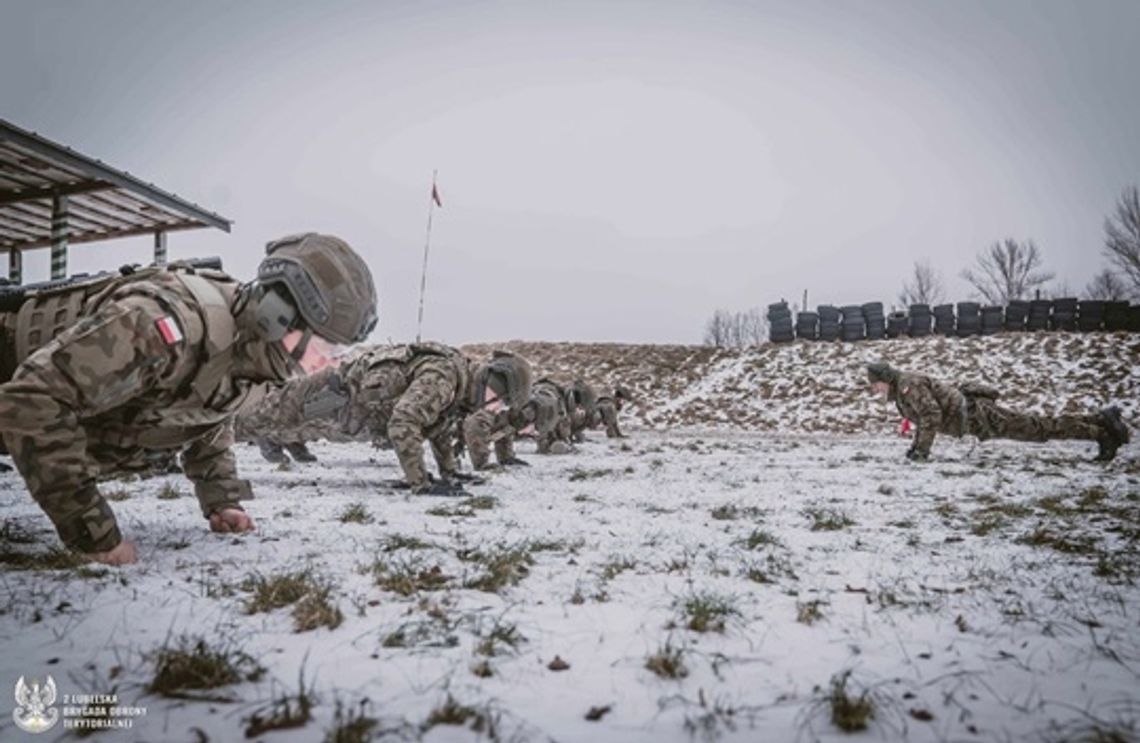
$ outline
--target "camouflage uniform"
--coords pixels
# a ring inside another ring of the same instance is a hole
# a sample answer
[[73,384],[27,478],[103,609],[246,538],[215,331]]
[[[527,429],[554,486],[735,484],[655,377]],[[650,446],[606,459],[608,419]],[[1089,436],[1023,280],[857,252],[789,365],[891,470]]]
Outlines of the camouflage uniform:
[[428,440],[441,475],[446,481],[459,471],[451,440],[453,427],[457,420],[480,409],[487,367],[467,358],[455,348],[433,343],[372,348],[342,365],[270,390],[255,404],[243,408],[238,415],[239,436],[248,436],[253,432],[267,436],[289,435],[306,440],[336,436],[369,437],[375,445],[392,444],[409,485],[416,490],[426,490],[431,483],[423,459],[423,442]]
[[[315,333],[341,344],[368,333],[375,324],[375,291],[368,268],[346,242],[309,233],[270,243],[256,283],[242,285],[218,270],[196,270],[184,264],[93,277],[83,281],[30,289],[14,306],[6,306],[0,358],[21,361],[0,387],[0,435],[33,497],[53,522],[64,544],[83,553],[108,553],[123,541],[114,514],[95,484],[100,476],[143,466],[180,451],[182,464],[207,519],[227,509],[241,510],[238,501],[251,495],[249,483],[238,478],[234,454],[232,416],[256,383],[283,380],[300,370],[298,362],[278,341],[292,329],[298,331],[306,344]],[[308,299],[321,305],[308,308],[290,304],[288,284],[305,280]],[[319,322],[300,322],[298,313],[321,313]]]
[[567,391],[566,402],[570,420],[570,437],[573,442],[578,443],[585,441],[584,431],[590,427],[597,413],[597,397],[592,387],[581,380],[575,380]]
[[[885,364],[873,364],[868,367],[870,381],[885,381],[891,386],[887,398],[895,402],[900,414],[914,423],[916,428],[914,442],[906,457],[912,459],[927,459],[936,434],[941,433],[956,437],[972,435],[983,441],[994,438],[1041,442],[1054,439],[1073,439],[1102,442],[1101,459],[1105,453],[1104,443],[1117,435],[1117,428],[1111,419],[1115,414],[1105,411],[1095,415],[1066,415],[1054,416],[1017,412],[996,404],[999,392],[986,386],[968,383],[956,387],[938,382],[925,375],[898,372]],[[1127,432],[1124,428],[1124,440],[1115,445],[1127,442]]]
[[537,404],[554,413],[552,422],[542,430],[537,431],[537,453],[543,454],[556,453],[565,453],[569,451],[572,429],[572,424],[566,403],[567,390],[549,378],[544,378],[534,383],[532,394]]
[[[230,310],[240,286],[221,272],[181,270],[174,266],[113,279],[96,296],[83,298],[78,320],[49,341],[52,328],[26,339],[6,332],[5,356],[19,358],[22,345],[47,344],[30,354],[0,391],[0,417],[3,439],[30,492],[55,525],[65,545],[84,552],[108,551],[122,541],[113,512],[94,485],[99,475],[129,469],[145,459],[144,451],[182,450],[182,463],[206,516],[251,494],[248,482],[239,479],[231,449],[232,431],[227,422],[252,381],[282,378],[286,365],[283,358],[272,359],[265,348],[238,344],[239,327]],[[35,312],[50,313],[53,296],[77,296],[75,290],[26,300],[16,322],[35,325]]]
[[597,399],[596,412],[591,420],[591,428],[604,423],[608,438],[625,438],[618,425],[618,413],[621,409],[624,401],[628,395],[619,386],[612,396],[603,396]]
[[495,413],[488,410],[480,410],[466,418],[463,425],[463,435],[466,449],[475,469],[485,469],[489,467],[490,451],[493,444],[498,465],[526,465],[527,463],[515,456],[514,441],[516,435],[531,425],[535,426],[536,435],[540,440],[554,429],[560,420],[560,408],[554,396],[539,392],[537,383],[526,405]]

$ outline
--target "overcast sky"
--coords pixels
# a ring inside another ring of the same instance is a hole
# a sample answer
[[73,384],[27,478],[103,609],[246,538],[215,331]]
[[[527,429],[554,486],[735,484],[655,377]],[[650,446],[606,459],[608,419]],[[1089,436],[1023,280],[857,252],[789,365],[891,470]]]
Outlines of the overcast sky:
[[[208,2],[0,0],[0,117],[119,167],[236,221],[232,234],[204,230],[170,235],[171,256],[219,254],[236,277],[251,278],[267,239],[313,229],[343,236],[368,259],[381,294],[381,323],[374,340],[413,338],[432,171],[437,168],[444,207],[434,215],[423,335],[452,343],[513,339],[692,343],[715,308],[741,310],[809,292],[809,304],[894,301],[915,260],[931,260],[957,301],[970,292],[957,275],[981,248],[1004,237],[1036,240],[1053,271],[1076,292],[1102,267],[1103,222],[1125,186],[1140,181],[1140,5],[1136,0],[937,2],[284,2]],[[73,246],[69,268],[80,272],[149,258],[149,239]],[[48,277],[48,250],[25,255],[26,281]]]

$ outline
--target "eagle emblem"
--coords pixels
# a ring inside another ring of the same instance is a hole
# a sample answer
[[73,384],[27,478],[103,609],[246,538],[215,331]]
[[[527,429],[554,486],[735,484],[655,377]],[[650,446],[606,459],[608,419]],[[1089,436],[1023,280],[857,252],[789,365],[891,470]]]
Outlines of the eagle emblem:
[[15,684],[15,695],[16,707],[13,711],[13,719],[17,726],[28,733],[40,733],[48,731],[58,722],[59,712],[53,708],[57,697],[57,689],[53,678],[49,674],[43,684],[35,678],[29,686],[22,675]]

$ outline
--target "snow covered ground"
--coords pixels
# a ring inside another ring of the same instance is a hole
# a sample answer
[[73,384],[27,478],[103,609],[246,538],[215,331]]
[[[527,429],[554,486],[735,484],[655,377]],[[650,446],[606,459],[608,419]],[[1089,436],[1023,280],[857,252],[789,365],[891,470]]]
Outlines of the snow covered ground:
[[[596,433],[571,456],[537,456],[527,441],[517,447],[532,466],[493,474],[468,500],[410,496],[385,484],[400,475],[393,455],[361,444],[315,444],[321,463],[282,468],[262,462],[252,446],[238,450],[243,473],[255,483],[257,534],[241,537],[210,535],[181,476],[105,484],[126,533],[139,544],[143,562],[127,568],[75,567],[49,551],[56,538],[16,476],[0,476],[4,522],[0,576],[0,686],[51,673],[61,694],[115,694],[118,706],[146,707],[133,728],[99,736],[111,740],[232,741],[273,717],[274,701],[290,700],[298,727],[253,734],[268,741],[318,741],[341,723],[341,740],[350,740],[348,722],[393,740],[560,740],[564,741],[835,740],[847,738],[832,720],[836,683],[853,707],[870,702],[863,740],[1133,740],[1140,736],[1140,458],[1133,443],[1108,467],[1091,464],[1093,444],[935,443],[936,461],[915,466],[902,459],[907,443],[887,435],[799,435],[726,431],[663,432],[634,428],[623,442]],[[168,697],[151,691],[161,651],[181,648],[228,657],[241,679],[209,689],[178,688],[178,674],[167,668]],[[271,611],[248,612],[296,597],[254,592],[297,572],[308,578],[316,593]],[[34,738],[15,728],[5,705],[0,740],[62,738],[62,725]],[[296,622],[336,624],[336,608],[341,623],[296,633]]]

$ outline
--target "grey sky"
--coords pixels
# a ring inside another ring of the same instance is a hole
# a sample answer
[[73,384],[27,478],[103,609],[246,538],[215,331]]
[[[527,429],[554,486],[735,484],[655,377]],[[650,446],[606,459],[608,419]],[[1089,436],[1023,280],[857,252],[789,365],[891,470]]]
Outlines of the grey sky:
[[[237,221],[232,235],[203,231],[171,235],[172,256],[221,254],[232,274],[251,277],[266,239],[312,228],[342,235],[361,250],[377,275],[382,305],[378,339],[413,337],[431,171],[437,167],[444,208],[435,212],[424,333],[449,343],[507,338],[697,343],[713,309],[744,309],[810,291],[808,304],[892,301],[915,259],[930,259],[959,300],[969,292],[956,275],[981,247],[1004,237],[1035,239],[1058,277],[1078,292],[1101,266],[1102,222],[1124,187],[1140,180],[1140,3],[1131,0],[1080,2],[570,2],[73,2],[0,0],[0,116],[156,183]],[[148,257],[148,240],[72,247],[71,269],[85,270]],[[26,256],[28,280],[47,278],[47,250]]]

